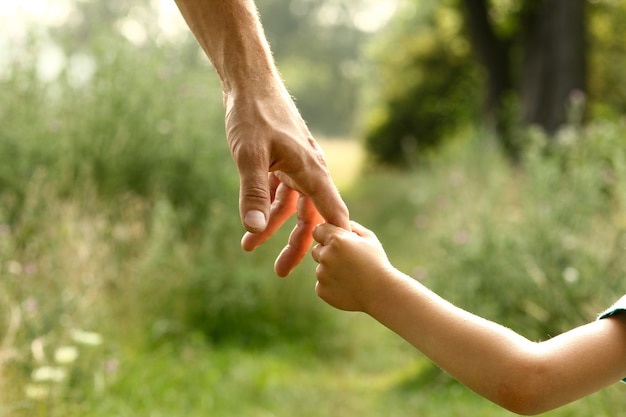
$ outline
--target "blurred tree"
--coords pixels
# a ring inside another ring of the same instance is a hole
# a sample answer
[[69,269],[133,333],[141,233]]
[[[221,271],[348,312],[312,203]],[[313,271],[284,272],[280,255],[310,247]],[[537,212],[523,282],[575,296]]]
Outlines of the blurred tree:
[[573,93],[587,91],[587,55],[586,0],[528,0],[523,22],[524,60],[522,69],[521,92],[523,107],[523,118],[525,122],[540,125],[549,133],[554,133],[567,119],[567,112]]
[[[378,52],[382,66],[387,66],[402,76],[401,83],[407,86],[398,93],[397,87],[383,86],[383,98],[386,102],[386,116],[377,120],[369,128],[367,142],[370,149],[375,153],[381,148],[381,141],[404,142],[406,137],[416,137],[417,151],[422,153],[439,142],[445,134],[467,118],[468,101],[479,97],[475,89],[468,88],[468,81],[477,67],[483,75],[483,116],[488,125],[494,127],[507,153],[514,159],[518,156],[520,144],[514,142],[510,133],[512,120],[520,120],[526,124],[536,124],[552,135],[566,121],[573,92],[585,93],[587,88],[587,0],[459,0],[421,1],[409,0],[405,7],[413,12],[399,15],[394,24],[393,44],[412,56],[402,59],[390,58],[388,48]],[[427,95],[438,96],[440,122],[427,122],[425,114],[413,123],[408,123],[403,117],[392,114],[399,100],[407,104],[423,101],[427,98],[406,98],[412,94],[424,94],[428,91]],[[431,38],[437,46],[428,50],[413,50],[405,47],[420,38]],[[405,158],[378,153],[378,158],[395,164]],[[511,103],[511,97],[520,99],[519,111]],[[407,64],[414,69],[407,74],[400,69]],[[458,99],[460,95],[466,97],[459,103],[441,104]],[[439,65],[432,66],[434,56],[440,56]],[[432,91],[433,84],[444,87],[438,92]],[[419,77],[419,82],[403,77]]]
[[590,109],[591,116],[598,118],[619,118],[626,113],[626,74],[623,70],[626,66],[626,43],[623,36],[626,23],[626,1],[596,0],[590,5],[589,33],[589,72],[590,76],[588,82]]
[[450,135],[462,124],[476,118],[478,114],[477,105],[480,99],[478,67],[472,58],[470,45],[463,33],[463,20],[455,1],[441,0],[425,0],[420,2],[408,1],[404,3],[390,26],[376,37],[369,46],[368,52],[375,64],[373,71],[368,77],[369,107],[373,109],[363,122],[366,147],[369,153],[377,162],[401,166],[409,165],[419,156],[436,147],[443,137]]
[[[513,143],[503,124],[509,119],[500,114],[506,97],[518,84],[523,123],[540,125],[547,133],[552,134],[567,120],[568,105],[573,92],[586,90],[586,0],[525,0],[509,6],[508,17],[514,30],[498,30],[497,23],[493,17],[494,3],[508,3],[494,0],[462,0],[469,35],[476,58],[483,68],[486,75],[486,111],[495,121],[505,148],[512,157],[516,158],[519,144]],[[519,57],[513,56],[516,52],[521,53]],[[521,73],[516,71],[519,65]]]
[[[72,8],[64,25],[48,29],[54,39],[58,42],[68,51],[73,52],[91,46],[98,37],[104,34],[108,36],[114,33],[119,37],[122,33],[117,29],[123,20],[133,15],[146,15],[153,12],[149,0],[142,0],[130,3],[118,0],[110,1],[80,1],[72,3]],[[137,30],[146,31],[145,26],[149,19],[143,19]]]
[[361,46],[370,34],[357,26],[356,15],[364,6],[364,0],[256,0],[266,33],[281,72],[291,92],[298,101],[298,106],[304,118],[314,132],[329,135],[345,135],[351,133],[356,115],[359,93],[359,73],[362,65],[360,57]]
[[[361,45],[371,33],[359,27],[357,18],[368,0],[256,0],[267,36],[282,74],[291,92],[298,101],[298,107],[314,132],[329,135],[346,135],[350,133],[354,123],[358,100]],[[49,29],[50,34],[63,48],[68,56],[78,53],[85,53],[84,49],[93,46],[96,39],[124,38],[138,48],[148,48],[158,46],[162,31],[155,16],[154,1],[142,0],[133,2],[92,0],[73,2],[71,15],[63,26]],[[198,45],[190,35],[176,46],[177,55],[187,67],[197,65],[201,62]],[[116,53],[113,47],[110,55]]]

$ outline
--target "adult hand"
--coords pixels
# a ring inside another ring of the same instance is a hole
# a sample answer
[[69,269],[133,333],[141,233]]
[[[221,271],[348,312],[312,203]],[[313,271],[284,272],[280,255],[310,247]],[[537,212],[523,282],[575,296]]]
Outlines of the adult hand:
[[249,233],[244,236],[241,246],[246,250],[252,250],[271,236],[294,212],[298,211],[298,223],[289,239],[288,245],[280,254],[274,267],[278,276],[286,276],[303,258],[312,242],[311,230],[321,218],[340,227],[349,227],[348,212],[331,179],[321,150],[312,137],[284,86],[276,68],[253,0],[175,0],[182,15],[215,68],[223,87],[226,112],[226,128],[229,145],[240,174],[240,213],[242,221]]
[[349,216],[347,207],[341,198],[332,180],[321,149],[313,138],[290,97],[283,88],[269,87],[261,93],[257,89],[252,95],[233,92],[225,94],[226,122],[227,139],[234,159],[240,174],[240,213],[243,224],[247,231],[242,240],[242,249],[251,251],[264,242],[296,211],[298,219],[287,245],[275,260],[275,273],[282,277],[287,276],[306,254],[313,240],[312,229],[323,220],[345,229],[349,229]]

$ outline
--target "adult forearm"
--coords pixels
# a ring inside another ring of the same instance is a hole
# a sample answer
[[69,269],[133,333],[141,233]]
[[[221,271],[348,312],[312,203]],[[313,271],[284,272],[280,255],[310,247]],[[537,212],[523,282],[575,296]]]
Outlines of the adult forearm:
[[236,91],[281,85],[280,79],[275,67],[269,46],[266,40],[255,5],[254,0],[175,0],[185,20],[205,52],[213,64],[222,83],[223,88],[226,93]]

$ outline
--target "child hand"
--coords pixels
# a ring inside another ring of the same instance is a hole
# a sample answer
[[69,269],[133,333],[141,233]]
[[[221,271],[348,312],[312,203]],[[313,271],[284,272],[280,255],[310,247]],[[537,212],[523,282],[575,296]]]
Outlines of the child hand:
[[313,237],[319,244],[314,247],[312,253],[313,259],[319,263],[316,270],[317,281],[316,290],[317,295],[329,304],[341,310],[354,311],[367,311],[370,303],[376,298],[377,288],[385,278],[386,272],[392,268],[381,244],[374,233],[355,222],[350,222],[352,232],[327,223],[319,225],[313,230]]

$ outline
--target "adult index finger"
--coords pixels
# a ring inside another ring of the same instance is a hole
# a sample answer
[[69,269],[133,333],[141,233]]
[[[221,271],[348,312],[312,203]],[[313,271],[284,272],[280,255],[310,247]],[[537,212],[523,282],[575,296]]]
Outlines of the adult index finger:
[[301,178],[295,178],[295,182],[299,184],[299,188],[302,193],[308,196],[321,216],[326,222],[342,228],[346,230],[351,230],[350,224],[349,211],[332,180],[330,173],[326,170],[321,174],[305,176],[297,175]]

